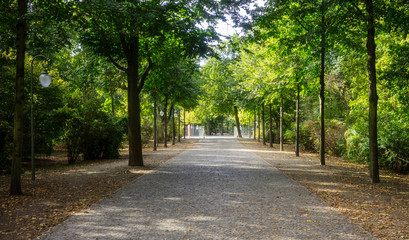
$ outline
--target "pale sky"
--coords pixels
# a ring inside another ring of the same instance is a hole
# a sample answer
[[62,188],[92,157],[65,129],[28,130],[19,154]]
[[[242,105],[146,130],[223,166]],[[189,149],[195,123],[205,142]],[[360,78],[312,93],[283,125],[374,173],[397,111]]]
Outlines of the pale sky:
[[[223,37],[224,36],[231,36],[235,34],[236,33],[240,35],[242,33],[242,29],[240,28],[235,28],[233,27],[234,25],[230,17],[231,16],[226,16],[227,18],[227,22],[222,22],[224,21],[219,20],[217,26],[216,25],[216,30],[221,36],[220,36],[222,40],[224,40],[227,38]],[[264,6],[264,4],[266,0],[255,0],[253,6],[256,4],[259,6]],[[243,10],[239,12],[242,15],[246,15],[245,11]]]

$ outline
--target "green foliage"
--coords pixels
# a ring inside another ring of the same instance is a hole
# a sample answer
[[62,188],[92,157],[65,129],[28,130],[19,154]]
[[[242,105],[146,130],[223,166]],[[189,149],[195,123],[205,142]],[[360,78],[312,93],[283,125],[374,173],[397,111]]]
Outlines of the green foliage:
[[[333,119],[325,122],[326,126],[326,140],[325,145],[327,153],[336,156],[343,156],[345,152],[346,144],[344,134],[345,136],[346,127],[344,123],[340,121]],[[300,147],[304,149],[304,150],[318,152],[320,147],[320,127],[318,121],[308,121],[300,126]],[[292,130],[291,134],[286,135],[292,139],[295,139],[295,134]]]
[[[395,98],[388,98],[380,102],[378,117],[379,121],[378,122],[378,140],[379,162],[381,166],[399,172],[409,172],[409,147],[407,147],[409,132],[409,127],[405,123],[409,120],[407,112],[401,112],[404,107],[405,103],[401,103]],[[366,121],[364,121],[367,117],[360,108],[356,109],[354,105],[351,116],[354,116],[353,123],[347,131],[346,136],[347,149],[346,156],[353,161],[364,162],[368,161],[369,152],[368,137],[367,132],[368,126]]]
[[[124,117],[113,117],[108,113],[100,111],[90,111],[84,114],[79,114],[75,109],[67,109],[67,113],[72,114],[66,123],[65,128],[64,140],[67,146],[69,163],[75,163],[80,157],[81,152],[84,160],[104,159],[119,158],[119,148],[121,147],[127,128],[127,119]],[[87,116],[85,118],[81,116]]]
[[13,83],[15,72],[14,67],[15,65],[13,59],[15,54],[11,53],[1,52],[0,59],[0,82],[3,84],[0,84],[0,94],[1,98],[0,105],[0,171],[5,169],[9,169],[11,162],[11,157],[13,138],[13,111],[14,87]]

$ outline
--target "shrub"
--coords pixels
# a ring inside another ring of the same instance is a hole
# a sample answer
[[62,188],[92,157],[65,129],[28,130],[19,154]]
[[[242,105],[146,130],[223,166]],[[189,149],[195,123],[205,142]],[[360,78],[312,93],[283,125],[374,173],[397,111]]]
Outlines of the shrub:
[[[340,121],[332,119],[333,120],[326,121],[325,126],[326,136],[325,142],[325,146],[327,153],[333,155],[338,156],[342,156],[345,152],[346,144],[344,135],[346,130],[346,127],[344,123]],[[318,121],[308,121],[300,125],[300,147],[304,150],[308,151],[319,152],[320,146],[320,125]],[[287,135],[295,140],[295,131],[292,131],[293,133]]]
[[13,140],[12,131],[13,133],[12,127],[8,122],[4,121],[0,121],[0,170],[4,170],[8,171],[10,170],[11,162],[12,144]]
[[83,128],[82,119],[79,117],[74,117],[70,119],[69,119],[66,124],[64,138],[64,142],[66,143],[67,151],[68,163],[71,164],[75,163],[79,158],[81,151],[82,138]]
[[383,122],[384,125],[379,133],[378,142],[379,159],[380,165],[400,173],[408,172],[409,170],[409,128],[406,124],[402,124],[402,122],[394,120]]
[[107,113],[101,112],[96,119],[89,121],[84,121],[81,149],[81,151],[84,155],[84,160],[100,159],[101,158],[106,159],[119,157],[119,149],[122,143],[125,132],[123,126],[126,118],[119,119],[114,117],[110,117]]
[[[386,121],[378,121],[378,160],[380,166],[400,173],[404,173],[409,171],[409,147],[407,143],[409,142],[409,127],[405,124],[403,124],[399,121],[394,119],[390,119]],[[369,149],[368,126],[368,122],[357,122],[346,132],[346,155],[348,159],[360,162],[369,162]]]

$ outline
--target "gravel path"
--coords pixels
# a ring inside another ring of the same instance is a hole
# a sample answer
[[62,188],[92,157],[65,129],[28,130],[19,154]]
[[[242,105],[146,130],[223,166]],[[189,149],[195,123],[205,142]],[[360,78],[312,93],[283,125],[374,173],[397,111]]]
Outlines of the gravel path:
[[39,239],[374,239],[361,229],[349,223],[346,218],[331,208],[309,191],[280,172],[232,138],[206,138],[191,148],[147,174],[117,191],[112,197],[92,206],[89,210],[71,217]]

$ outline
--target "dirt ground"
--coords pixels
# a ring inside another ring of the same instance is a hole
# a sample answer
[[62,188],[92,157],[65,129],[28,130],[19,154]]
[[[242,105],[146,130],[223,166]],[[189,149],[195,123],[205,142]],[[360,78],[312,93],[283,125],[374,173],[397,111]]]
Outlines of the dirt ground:
[[[27,171],[22,177],[23,196],[9,196],[9,187],[10,175],[0,175],[0,239],[33,239],[49,229],[63,221],[70,215],[81,211],[112,193],[119,188],[184,151],[194,145],[197,140],[183,140],[175,145],[168,144],[168,148],[159,147],[157,152],[144,148],[144,167],[127,167],[128,157],[126,149],[121,153],[121,159],[87,162],[71,165],[54,165],[49,162],[43,162],[44,167],[37,170],[35,182],[31,180],[31,174]],[[53,156],[52,160],[59,159]]]
[[247,148],[252,150],[261,157],[278,169],[316,194],[330,205],[336,208],[349,218],[351,222],[365,229],[374,236],[380,239],[390,240],[395,239],[409,239],[409,176],[396,174],[386,171],[381,171],[381,183],[377,184],[371,183],[366,165],[347,162],[341,159],[332,157],[326,157],[326,166],[321,166],[318,154],[300,153],[300,157],[295,157],[294,146],[285,145],[282,152],[279,151],[279,145],[276,144],[271,148],[251,139],[241,139],[240,142]]

